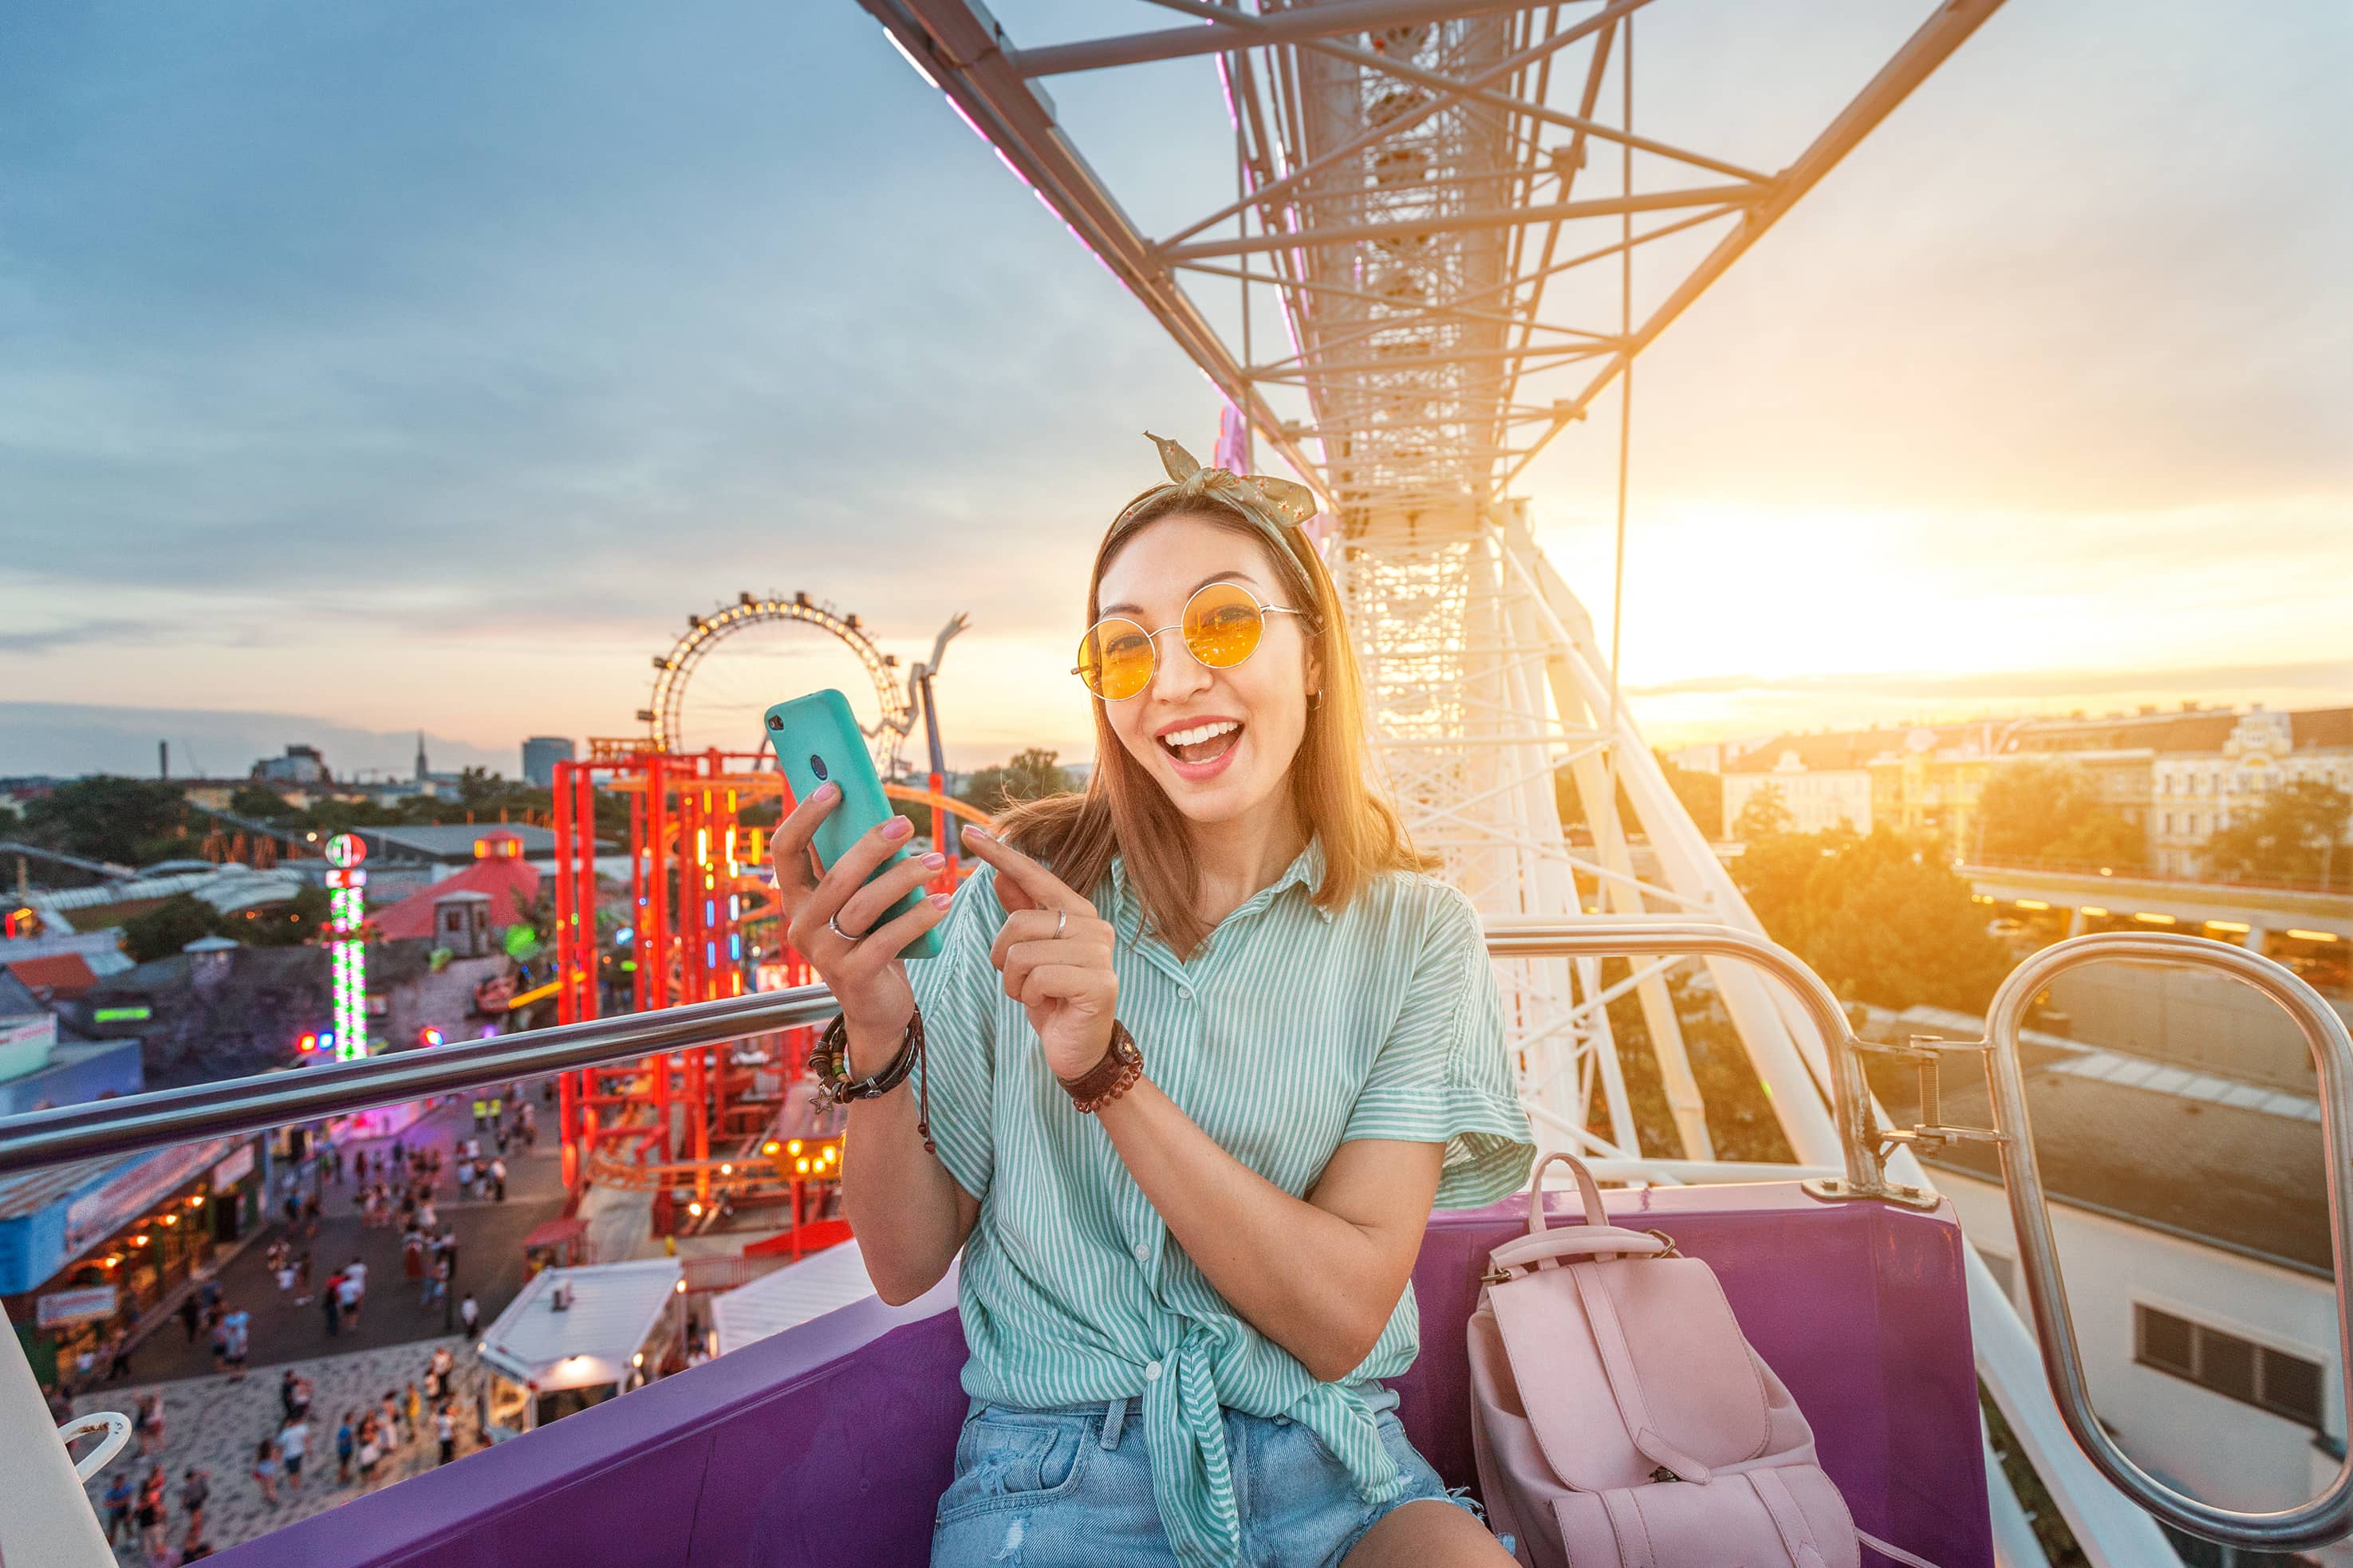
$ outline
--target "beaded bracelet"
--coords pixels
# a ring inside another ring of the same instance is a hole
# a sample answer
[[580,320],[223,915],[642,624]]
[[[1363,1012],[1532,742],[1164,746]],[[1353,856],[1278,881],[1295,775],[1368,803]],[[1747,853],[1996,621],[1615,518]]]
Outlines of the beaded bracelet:
[[1084,1074],[1073,1079],[1058,1079],[1081,1113],[1092,1113],[1125,1092],[1141,1079],[1143,1067],[1142,1052],[1124,1025],[1114,1019],[1112,1036],[1103,1058]]
[[[849,1073],[846,1015],[837,1015],[821,1035],[807,1060],[816,1083],[814,1108],[820,1111],[858,1100],[880,1098],[896,1089],[924,1058],[925,1038],[920,1008],[912,1014],[898,1053],[881,1071],[863,1079],[852,1079]],[[926,1152],[936,1152],[928,1126],[928,1068],[918,1079],[919,1108],[917,1126]]]

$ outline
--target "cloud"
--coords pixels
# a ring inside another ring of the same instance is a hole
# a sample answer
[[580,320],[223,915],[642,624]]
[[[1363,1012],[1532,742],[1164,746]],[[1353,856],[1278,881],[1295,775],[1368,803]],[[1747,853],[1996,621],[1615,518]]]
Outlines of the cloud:
[[[243,777],[259,759],[281,755],[288,744],[316,744],[337,777],[411,775],[417,733],[368,730],[314,716],[278,712],[0,701],[0,775],[112,773],[153,778],[158,768],[157,742],[169,743],[174,776]],[[437,773],[480,765],[515,778],[521,773],[519,753],[486,749],[427,731],[425,739],[431,765]]]

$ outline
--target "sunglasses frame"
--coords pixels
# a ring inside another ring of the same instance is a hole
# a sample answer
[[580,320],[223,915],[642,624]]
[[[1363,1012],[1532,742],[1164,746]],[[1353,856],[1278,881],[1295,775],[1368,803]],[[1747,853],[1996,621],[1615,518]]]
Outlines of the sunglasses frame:
[[[1082,647],[1106,623],[1118,619],[1145,632],[1152,663],[1141,686],[1125,697],[1112,698],[1088,685],[1089,693],[1106,702],[1130,700],[1148,690],[1158,668],[1157,637],[1167,630],[1182,630],[1192,604],[1202,595],[1219,587],[1233,588],[1250,597],[1261,619],[1261,637],[1265,614],[1281,613],[1306,616],[1307,611],[1257,601],[1255,592],[1246,584],[1221,579],[1201,584],[1187,600],[1178,622],[1155,630],[1145,630],[1139,622],[1124,616],[1102,616],[1082,635]],[[1257,644],[1253,644],[1250,652],[1230,665],[1219,666],[1207,664],[1186,642],[1187,654],[1207,668],[1235,669],[1255,654]],[[1073,666],[1070,672],[1086,683],[1082,666]]]

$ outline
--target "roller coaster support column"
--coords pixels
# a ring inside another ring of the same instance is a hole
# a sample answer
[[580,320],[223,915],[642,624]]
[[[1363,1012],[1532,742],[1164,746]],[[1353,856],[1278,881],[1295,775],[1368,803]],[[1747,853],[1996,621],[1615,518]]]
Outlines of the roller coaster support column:
[[[567,761],[555,763],[553,796],[556,855],[554,896],[558,1023],[580,1023],[598,1016],[598,950],[596,932],[595,795],[592,764]],[[586,1161],[580,1099],[574,1073],[559,1075],[559,1130],[564,1177],[568,1191],[578,1191]]]

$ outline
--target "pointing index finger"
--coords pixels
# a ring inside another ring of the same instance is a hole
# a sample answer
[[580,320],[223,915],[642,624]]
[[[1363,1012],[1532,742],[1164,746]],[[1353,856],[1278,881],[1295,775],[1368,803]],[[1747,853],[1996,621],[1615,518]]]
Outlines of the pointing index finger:
[[1091,901],[1070,888],[1034,859],[1007,845],[974,824],[964,827],[964,841],[980,858],[997,868],[1002,879],[1009,880],[1032,907],[1066,910],[1092,918],[1095,912]]

